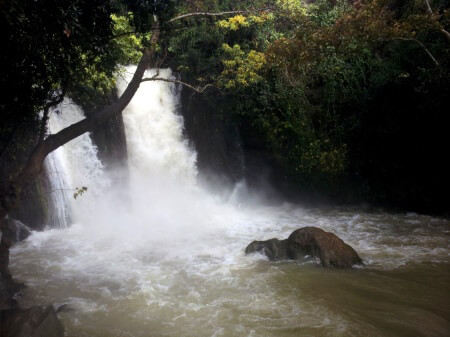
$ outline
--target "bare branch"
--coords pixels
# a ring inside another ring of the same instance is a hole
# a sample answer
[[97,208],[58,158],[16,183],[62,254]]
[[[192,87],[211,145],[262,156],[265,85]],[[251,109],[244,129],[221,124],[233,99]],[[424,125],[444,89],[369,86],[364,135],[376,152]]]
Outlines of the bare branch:
[[438,67],[440,66],[438,62],[432,54],[426,47],[422,42],[414,38],[406,38],[398,37],[394,39],[406,41],[413,41],[421,47],[428,55],[436,66]]
[[[438,23],[440,27],[439,31],[446,37],[449,41],[450,43],[450,34],[445,28],[444,29],[440,23]],[[424,0],[428,14],[432,16],[434,15],[434,13],[430,5],[429,0]]]
[[144,78],[140,81],[142,82],[153,81],[161,81],[178,84],[185,86],[198,93],[202,93],[209,87],[214,87],[214,85],[212,84],[208,84],[202,87],[196,87],[192,85],[182,81],[174,79],[169,79],[157,77],[159,73],[159,71],[157,74],[149,78]]
[[212,17],[229,15],[236,14],[246,14],[254,12],[260,12],[269,11],[272,9],[270,8],[262,8],[264,9],[244,10],[227,11],[221,12],[196,12],[184,14],[180,15],[169,20],[169,22],[173,22],[182,19],[194,16],[208,16]]
[[427,8],[427,12],[431,15],[432,15],[434,14],[431,8],[430,4],[428,0],[424,0],[425,3]]
[[445,35],[444,36],[449,40],[450,43],[450,33],[446,30],[444,28],[440,28],[441,33]]

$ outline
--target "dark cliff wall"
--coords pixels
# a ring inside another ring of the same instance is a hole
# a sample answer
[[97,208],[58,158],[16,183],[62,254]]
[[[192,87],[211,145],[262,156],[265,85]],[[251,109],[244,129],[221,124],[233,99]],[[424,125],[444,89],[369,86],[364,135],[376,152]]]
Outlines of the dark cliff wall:
[[[98,147],[98,156],[106,170],[113,171],[114,169],[116,179],[118,179],[118,182],[126,184],[128,180],[128,161],[126,137],[122,114],[120,114],[111,118],[94,129],[90,134],[94,144]],[[108,95],[101,97],[97,97],[96,100],[77,102],[83,109],[86,115],[89,116],[93,114],[104,106],[109,104],[118,99],[117,93],[115,90]]]
[[52,208],[50,195],[51,191],[46,172],[44,170],[31,186],[25,191],[23,200],[20,206],[12,211],[9,215],[11,218],[19,220],[31,228],[37,230],[43,230],[45,226],[49,224],[50,214]]
[[233,183],[243,178],[245,174],[245,161],[240,139],[239,129],[236,124],[226,118],[220,113],[218,105],[212,104],[206,100],[204,96],[197,94],[193,95],[192,91],[188,89],[183,89],[181,95],[181,112],[184,118],[185,130],[187,138],[192,142],[197,152],[198,168],[204,175],[219,177]]
[[122,114],[115,116],[100,126],[94,129],[91,135],[94,143],[98,148],[98,154],[99,158],[108,170],[109,169],[115,167],[127,168],[127,150],[126,139]]
[[230,185],[245,179],[248,187],[259,192],[264,198],[277,199],[281,196],[288,199],[297,198],[296,191],[289,182],[287,174],[283,173],[284,169],[262,144],[261,139],[253,129],[251,123],[233,114],[226,99],[219,95],[211,95],[193,94],[191,90],[183,89],[181,96],[181,109],[184,119],[186,136],[193,144],[197,152],[198,168],[202,178],[208,182],[214,184],[218,182]]

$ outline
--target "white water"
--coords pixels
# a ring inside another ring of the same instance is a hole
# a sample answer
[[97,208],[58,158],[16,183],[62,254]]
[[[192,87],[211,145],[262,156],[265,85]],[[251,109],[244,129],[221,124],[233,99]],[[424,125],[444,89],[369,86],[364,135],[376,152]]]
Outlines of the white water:
[[[110,181],[103,171],[103,167],[97,156],[97,149],[93,144],[89,134],[84,134],[59,148],[48,156],[44,162],[45,168],[49,176],[50,180],[51,189],[50,193],[54,210],[51,227],[67,227],[70,220],[76,221],[80,221],[86,212],[91,212],[95,210],[95,200],[105,194],[110,184]],[[70,125],[84,119],[84,114],[80,107],[75,104],[69,99],[65,99],[58,107],[51,112],[49,123],[49,132],[53,134]],[[77,189],[84,186],[88,187],[88,191],[76,201],[73,196]]]
[[[130,163],[131,184],[129,200],[121,198],[123,187],[112,184],[93,199],[87,194],[74,202],[75,223],[69,228],[36,233],[11,251],[12,274],[29,285],[23,304],[66,303],[75,310],[61,314],[70,336],[373,336],[446,336],[450,330],[448,296],[450,224],[447,220],[411,214],[392,214],[355,208],[306,209],[295,205],[263,206],[248,206],[249,192],[243,182],[237,186],[227,202],[199,188],[196,183],[195,151],[189,146],[182,134],[182,118],[177,115],[178,98],[174,85],[146,81],[124,113]],[[365,268],[347,271],[331,271],[296,262],[270,263],[261,255],[243,256],[244,247],[254,239],[285,238],[296,228],[313,225],[337,234],[356,249],[367,264]],[[64,156],[65,165],[71,173],[70,183],[91,187],[102,177],[89,180],[89,167],[94,167],[93,174],[102,170],[95,156],[77,155],[78,148],[88,147],[87,153],[92,154],[92,144],[85,139]],[[160,70],[163,76],[170,77],[170,70]],[[85,178],[76,181],[72,175]]]
[[66,175],[62,166],[62,151],[55,151],[46,157],[44,164],[44,169],[49,179],[50,191],[48,190],[50,203],[49,207],[50,219],[49,227],[54,228],[62,228],[66,227],[70,224],[71,214],[71,203],[68,195],[69,187],[67,181]]

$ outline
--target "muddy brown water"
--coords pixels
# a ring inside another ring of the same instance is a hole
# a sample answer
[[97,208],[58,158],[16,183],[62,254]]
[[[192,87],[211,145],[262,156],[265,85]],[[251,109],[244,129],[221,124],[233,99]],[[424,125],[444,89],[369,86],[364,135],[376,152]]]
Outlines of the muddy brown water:
[[[26,283],[28,287],[20,301],[24,306],[48,303],[67,304],[70,309],[60,314],[65,325],[67,336],[190,336],[194,337],[243,336],[450,336],[450,224],[449,220],[414,214],[394,214],[357,208],[308,209],[287,204],[276,207],[255,207],[249,208],[224,205],[204,222],[208,225],[191,228],[181,219],[170,236],[163,235],[165,229],[151,223],[142,226],[75,224],[65,229],[55,229],[33,234],[30,238],[13,249],[11,255],[11,269],[15,278]],[[346,270],[332,270],[318,267],[313,263],[301,263],[294,261],[272,262],[257,254],[245,257],[243,250],[253,239],[285,238],[296,228],[313,225],[335,233],[356,249],[366,263],[365,267]]]

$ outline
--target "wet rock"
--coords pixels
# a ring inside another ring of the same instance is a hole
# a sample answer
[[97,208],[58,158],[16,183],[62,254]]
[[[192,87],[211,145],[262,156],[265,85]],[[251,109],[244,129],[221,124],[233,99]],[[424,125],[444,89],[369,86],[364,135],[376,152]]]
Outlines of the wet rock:
[[0,312],[3,310],[9,309],[13,307],[17,306],[17,302],[13,299],[14,291],[14,283],[10,277],[5,277],[2,275],[0,275]]
[[74,308],[68,304],[66,302],[65,304],[59,305],[59,306],[54,304],[53,306],[55,309],[56,313],[65,312],[70,312],[74,311]]
[[304,227],[295,231],[285,240],[272,239],[265,241],[255,241],[248,245],[245,251],[246,255],[253,252],[259,252],[265,254],[270,260],[291,259],[298,260],[308,258],[319,258],[321,265],[325,267],[344,268],[349,268],[356,264],[362,264],[362,260],[354,249],[334,234],[325,231],[316,227]]
[[356,264],[362,264],[362,260],[353,248],[347,244],[336,235],[316,227],[304,227],[293,232],[288,239],[288,254],[289,258],[294,259],[302,258],[306,255],[319,258],[322,265],[326,267],[345,268],[349,268]]
[[279,240],[275,238],[270,240],[262,241],[254,241],[245,248],[245,253],[248,254],[255,252],[259,252],[267,256],[271,260],[279,260],[288,258],[287,253],[287,240]]
[[9,250],[12,245],[18,241],[22,240],[29,236],[30,233],[27,227],[20,222],[10,219],[5,219],[1,222],[0,241],[0,310],[9,309],[18,305],[12,297],[25,286],[21,284],[17,283],[13,280],[9,270]]
[[8,218],[4,219],[1,230],[2,232],[2,241],[3,237],[8,240],[8,243],[10,246],[16,243],[24,240],[31,235],[30,229],[20,221]]
[[64,327],[58,318],[52,305],[45,307],[33,307],[25,310],[17,308],[3,311],[0,312],[0,337],[64,337]]

